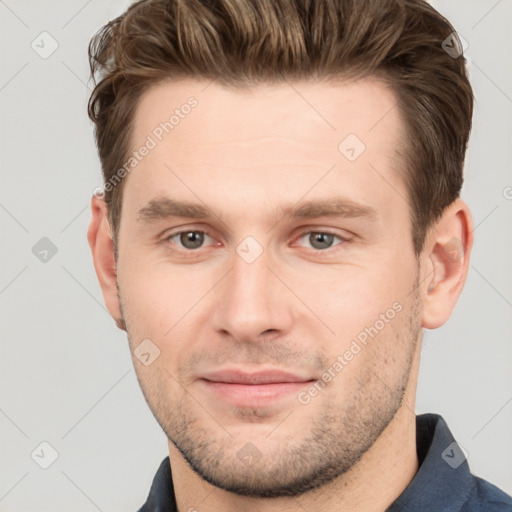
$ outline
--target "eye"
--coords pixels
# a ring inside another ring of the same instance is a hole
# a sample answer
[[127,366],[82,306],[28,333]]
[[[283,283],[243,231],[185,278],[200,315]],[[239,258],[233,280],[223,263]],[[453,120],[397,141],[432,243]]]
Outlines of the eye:
[[202,247],[206,239],[212,240],[210,236],[206,233],[202,231],[192,230],[184,231],[172,234],[167,237],[166,240],[188,250],[194,250]]
[[315,231],[311,231],[300,236],[299,240],[301,241],[306,240],[310,245],[313,249],[322,251],[331,248],[333,245],[336,238],[341,242],[346,241],[342,237],[328,232]]

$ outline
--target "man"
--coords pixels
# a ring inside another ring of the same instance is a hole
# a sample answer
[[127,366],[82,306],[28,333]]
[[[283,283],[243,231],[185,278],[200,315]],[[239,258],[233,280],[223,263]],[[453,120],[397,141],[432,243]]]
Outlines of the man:
[[92,74],[99,79],[89,105],[104,175],[104,192],[92,198],[92,217],[88,237],[105,303],[120,328],[127,331],[137,377],[150,408],[168,438],[169,456],[161,463],[143,511],[438,511],[512,511],[512,499],[493,485],[471,475],[464,454],[439,415],[415,416],[415,396],[423,328],[434,329],[447,322],[465,283],[473,239],[470,209],[459,197],[464,157],[471,124],[473,97],[457,35],[447,21],[424,1],[286,0],[150,0],[135,3],[94,37],[89,50]]

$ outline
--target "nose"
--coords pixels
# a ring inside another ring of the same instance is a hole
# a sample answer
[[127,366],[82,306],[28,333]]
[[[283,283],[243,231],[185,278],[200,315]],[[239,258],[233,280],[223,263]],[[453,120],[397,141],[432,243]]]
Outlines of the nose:
[[213,315],[213,321],[215,330],[238,341],[245,342],[254,342],[266,337],[272,333],[275,337],[288,333],[293,325],[294,317],[293,309],[294,305],[292,298],[281,281],[277,278],[275,273],[268,268],[272,263],[264,251],[255,261],[248,262],[236,253],[232,256],[232,268],[216,289],[216,305]]

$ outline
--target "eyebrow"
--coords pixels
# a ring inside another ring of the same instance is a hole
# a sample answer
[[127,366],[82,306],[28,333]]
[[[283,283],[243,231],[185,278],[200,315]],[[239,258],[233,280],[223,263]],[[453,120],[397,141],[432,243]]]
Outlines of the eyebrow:
[[[375,220],[378,216],[377,211],[371,207],[344,198],[333,198],[325,200],[313,200],[280,208],[282,218],[311,219],[321,217],[365,218],[369,220]],[[166,197],[149,200],[148,204],[137,211],[137,220],[142,222],[149,223],[174,217],[196,219],[206,219],[215,216],[206,208],[198,204],[176,200]]]

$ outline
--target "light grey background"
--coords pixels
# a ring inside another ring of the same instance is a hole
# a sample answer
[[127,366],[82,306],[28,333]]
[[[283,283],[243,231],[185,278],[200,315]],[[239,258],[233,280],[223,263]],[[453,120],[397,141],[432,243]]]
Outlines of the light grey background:
[[[167,454],[166,439],[146,406],[135,377],[124,332],[118,330],[105,309],[86,240],[90,195],[101,182],[100,168],[86,111],[88,74],[86,47],[95,30],[123,11],[128,2],[119,0],[59,1],[0,0],[0,44],[1,160],[0,215],[3,237],[0,288],[2,319],[0,422],[1,436],[0,511],[134,511],[144,502],[157,466]],[[466,449],[472,470],[512,494],[512,233],[512,199],[511,151],[512,133],[511,0],[437,1],[434,5],[449,18],[469,45],[466,53],[476,97],[474,127],[469,147],[463,195],[474,215],[476,240],[466,287],[450,321],[437,331],[425,331],[417,411],[442,413],[460,444]],[[48,237],[59,251],[45,263],[39,260],[31,250],[42,237]],[[39,34],[46,30],[59,46],[46,60],[30,47],[35,39],[40,52],[51,49],[51,40]],[[51,450],[39,444],[46,440],[60,455],[48,469],[42,469],[30,456],[42,463],[50,461]]]

